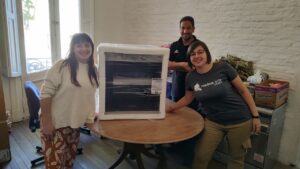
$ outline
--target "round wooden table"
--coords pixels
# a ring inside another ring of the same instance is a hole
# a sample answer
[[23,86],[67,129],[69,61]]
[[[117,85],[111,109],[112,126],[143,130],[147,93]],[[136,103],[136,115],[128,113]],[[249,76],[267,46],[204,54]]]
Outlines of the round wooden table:
[[[141,153],[151,157],[157,158],[157,156],[149,153],[146,149],[144,145],[147,144],[158,144],[173,143],[181,141],[186,140],[195,136],[203,130],[204,126],[204,122],[202,116],[197,112],[189,108],[185,107],[171,113],[167,113],[165,119],[156,119],[134,120],[99,120],[95,126],[98,129],[91,129],[96,132],[102,136],[111,139],[120,141],[124,143],[123,149],[119,157],[116,161],[109,169],[113,169],[120,164],[125,157],[129,154],[134,154],[140,169],[144,169],[141,157]],[[167,100],[167,104],[171,104],[171,101]]]

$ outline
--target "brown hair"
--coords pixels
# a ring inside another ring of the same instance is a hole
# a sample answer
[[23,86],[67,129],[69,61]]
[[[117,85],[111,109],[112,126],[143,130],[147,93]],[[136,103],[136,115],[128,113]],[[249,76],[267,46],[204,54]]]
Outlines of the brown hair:
[[211,63],[212,58],[209,50],[206,44],[202,41],[196,40],[198,41],[194,41],[189,47],[187,51],[188,63],[191,68],[193,67],[193,63],[192,65],[191,60],[190,58],[192,53],[197,47],[201,46],[204,50],[206,52],[207,58],[207,63]]
[[182,18],[181,19],[179,23],[180,26],[181,22],[186,21],[192,22],[191,23],[193,27],[194,28],[195,28],[194,23],[194,18],[190,16],[185,16]]
[[74,52],[74,48],[75,44],[81,43],[84,42],[90,43],[92,48],[91,56],[89,57],[87,62],[88,64],[88,76],[90,81],[92,85],[96,85],[94,84],[95,81],[97,88],[99,85],[96,70],[96,68],[94,64],[94,59],[93,55],[94,51],[94,44],[90,37],[85,33],[77,33],[73,35],[71,41],[69,48],[69,52],[68,57],[64,60],[62,65],[61,68],[64,66],[69,66],[71,75],[71,81],[74,85],[79,87],[81,86],[77,79],[77,76],[78,62],[75,56]]

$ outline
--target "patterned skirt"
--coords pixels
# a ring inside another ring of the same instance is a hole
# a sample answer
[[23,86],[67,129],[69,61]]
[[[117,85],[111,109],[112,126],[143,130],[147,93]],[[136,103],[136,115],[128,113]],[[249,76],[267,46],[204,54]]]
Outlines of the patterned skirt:
[[78,143],[79,143],[80,135],[80,131],[79,129],[75,129],[68,127],[63,127],[65,128],[60,128],[55,130],[55,132],[54,137],[52,141],[48,141],[42,133],[41,135],[41,139],[44,152],[45,165],[46,169],[71,169],[76,156]]

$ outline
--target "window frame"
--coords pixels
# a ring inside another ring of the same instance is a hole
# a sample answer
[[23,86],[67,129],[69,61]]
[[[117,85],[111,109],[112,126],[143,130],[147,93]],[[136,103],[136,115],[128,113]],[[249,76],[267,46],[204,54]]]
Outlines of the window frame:
[[[3,51],[4,55],[0,61],[3,68],[3,74],[9,77],[15,77],[26,76],[25,79],[36,80],[41,80],[47,70],[44,70],[36,72],[28,73],[26,66],[26,57],[25,46],[23,25],[22,6],[22,1],[16,0],[7,0],[1,1],[3,4],[3,8],[5,15],[4,19],[6,23],[5,24],[6,29],[3,30],[6,34],[4,46],[6,51]],[[51,53],[51,58],[52,64],[61,58],[60,35],[59,12],[59,0],[48,0],[49,4],[50,35]],[[94,31],[94,0],[88,0],[90,1],[83,0],[79,0],[79,31],[88,33],[93,39]],[[18,35],[12,38],[16,41],[15,45],[10,44],[9,41],[8,29],[6,11],[6,4],[9,2],[7,1],[15,3],[15,21],[17,26],[16,31]],[[20,53],[17,55],[11,56],[8,49],[13,47]]]

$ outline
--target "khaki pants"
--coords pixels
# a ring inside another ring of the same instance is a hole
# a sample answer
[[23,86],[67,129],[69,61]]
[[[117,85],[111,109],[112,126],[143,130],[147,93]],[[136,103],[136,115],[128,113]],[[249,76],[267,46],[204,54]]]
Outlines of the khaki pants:
[[227,167],[229,169],[244,169],[244,156],[246,151],[243,145],[249,138],[251,133],[252,127],[252,120],[233,125],[222,125],[205,119],[205,128],[201,139],[200,140],[196,150],[196,155],[194,161],[194,166],[193,164],[194,169],[207,169],[208,164],[211,159],[214,152],[225,135],[228,139],[229,153],[231,157]]

